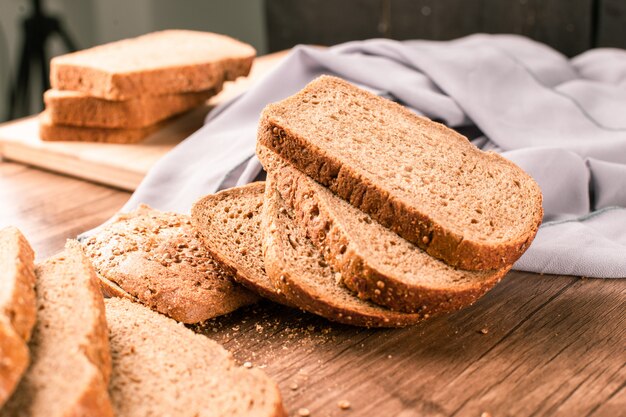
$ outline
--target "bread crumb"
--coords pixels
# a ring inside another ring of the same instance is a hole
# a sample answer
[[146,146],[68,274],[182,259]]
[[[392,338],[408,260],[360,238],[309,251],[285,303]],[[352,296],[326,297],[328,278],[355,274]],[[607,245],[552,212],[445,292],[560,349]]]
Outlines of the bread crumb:
[[491,413],[487,412],[482,412],[480,417],[491,417]]
[[483,328],[478,332],[484,335],[488,334],[489,331],[488,328]]
[[392,358],[392,355],[388,355],[387,358],[390,359]]
[[294,382],[295,383],[290,384],[289,387],[292,391],[294,391],[298,389],[299,388],[298,384]]
[[253,364],[251,362],[247,361],[245,363],[244,361],[243,367],[249,369],[253,367]]
[[349,401],[345,400],[340,400],[338,403],[338,407],[343,410],[346,410],[351,408],[351,404]]
[[305,408],[299,408],[298,411],[298,415],[301,417],[307,417],[311,414],[309,409]]

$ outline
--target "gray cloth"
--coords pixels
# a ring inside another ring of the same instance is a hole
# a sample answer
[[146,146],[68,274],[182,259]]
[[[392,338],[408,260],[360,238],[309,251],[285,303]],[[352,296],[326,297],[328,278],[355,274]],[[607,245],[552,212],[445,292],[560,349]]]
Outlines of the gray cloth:
[[130,210],[142,202],[159,209],[186,212],[197,198],[225,187],[250,182],[262,170],[254,155],[257,121],[265,104],[287,97],[321,74],[333,74],[401,103],[417,113],[442,122],[461,131],[473,132],[472,142],[483,149],[496,150],[520,166],[536,179],[544,194],[545,220],[532,246],[515,265],[516,269],[544,273],[580,275],[594,277],[626,277],[626,92],[626,51],[603,49],[589,51],[570,60],[546,46],[522,37],[507,35],[475,35],[450,42],[373,40],[349,43],[326,49],[298,47],[274,70],[243,95],[215,109],[208,117],[205,125],[157,163],[123,209]]

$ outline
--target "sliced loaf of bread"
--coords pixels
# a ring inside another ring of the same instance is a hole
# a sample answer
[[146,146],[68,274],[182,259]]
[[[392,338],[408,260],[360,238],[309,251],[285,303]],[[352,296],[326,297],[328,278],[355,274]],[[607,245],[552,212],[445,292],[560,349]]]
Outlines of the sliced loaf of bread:
[[188,216],[175,213],[164,213],[144,205],[131,213],[119,215],[115,220],[84,242],[85,251],[92,261],[99,275],[103,278],[102,283],[109,295],[124,296],[138,301],[157,311],[184,323],[196,323],[231,312],[240,307],[258,301],[258,296],[233,281],[232,275],[222,268],[205,249]]
[[292,211],[286,207],[268,175],[265,194],[262,219],[264,260],[267,273],[274,286],[280,290],[290,302],[302,309],[340,323],[370,327],[399,327],[417,323],[428,316],[418,313],[405,313],[393,311],[357,297],[343,285],[341,273],[334,270],[326,261],[320,250],[312,244],[298,224]]
[[203,104],[220,90],[221,85],[210,90],[190,93],[156,95],[146,95],[123,101],[114,101],[97,98],[77,91],[59,90],[52,89],[45,92],[44,97],[47,115],[52,125],[61,125],[85,127],[94,127],[114,129],[131,129],[146,127]]
[[542,220],[542,195],[536,182],[516,165],[495,153],[482,152],[461,135],[442,125],[418,116],[400,105],[367,92],[343,80],[323,75],[312,82],[297,94],[277,103],[267,106],[262,115],[258,132],[258,143],[269,148],[300,170],[379,222],[432,255],[455,267],[474,270],[497,269],[513,264],[531,243]]
[[14,394],[0,412],[0,416],[41,417],[91,416],[113,417],[113,411],[107,389],[111,371],[111,361],[103,299],[94,270],[82,251],[79,242],[68,241],[64,251],[40,264],[36,267],[37,283],[37,321],[29,345],[32,357],[32,362]]
[[105,301],[110,335],[113,369],[110,386],[110,392],[116,416],[125,417],[166,416],[187,417],[221,416],[280,417],[286,415],[283,408],[280,393],[276,385],[261,370],[238,367],[229,353],[217,343],[204,336],[195,333],[181,325],[142,306],[124,299],[112,298]]
[[35,276],[34,253],[28,242],[19,230],[14,227],[8,227],[0,230],[0,409],[13,392],[28,366],[30,357],[27,342],[29,341],[36,318]]
[[112,100],[125,100],[135,98],[139,96],[201,91],[214,88],[222,83],[248,74],[256,52],[251,46],[224,35],[212,33],[183,30],[165,30],[130,39],[123,40],[56,57],[51,60],[50,74],[51,84],[54,89],[79,91],[92,96]]
[[293,211],[296,223],[303,229],[307,237],[317,248],[325,259],[339,275],[344,285],[357,293],[360,298],[367,299],[395,310],[425,314],[453,311],[471,304],[497,283],[506,273],[510,267],[506,267],[499,270],[477,271],[467,271],[456,269],[429,255],[421,249],[378,223],[369,216],[351,205],[282,160],[269,150],[261,145],[259,149],[259,157],[268,173],[268,181],[272,182],[288,209]]
[[221,191],[215,194],[205,196],[193,205],[191,213],[192,222],[202,238],[206,249],[230,271],[238,282],[264,297],[281,304],[290,305],[283,295],[278,293],[266,274],[262,253],[261,215],[265,185],[262,181]]

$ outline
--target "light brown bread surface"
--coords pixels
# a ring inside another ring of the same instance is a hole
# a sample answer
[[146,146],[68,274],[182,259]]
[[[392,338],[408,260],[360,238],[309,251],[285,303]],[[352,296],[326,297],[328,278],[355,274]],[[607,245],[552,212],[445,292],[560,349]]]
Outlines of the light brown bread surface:
[[92,261],[99,275],[104,278],[103,285],[109,295],[130,297],[157,311],[184,323],[196,323],[231,312],[240,307],[257,301],[257,296],[234,282],[231,275],[222,268],[205,249],[188,216],[175,213],[163,213],[144,205],[131,213],[119,215],[115,220],[84,242],[85,251]]
[[36,320],[36,309],[35,280],[34,253],[27,240],[17,228],[13,227],[0,229],[0,408],[5,403],[16,387],[28,365],[30,356],[27,344]]
[[256,52],[251,46],[226,36],[213,33],[182,30],[165,30],[130,39],[123,40],[56,57],[51,60],[50,76],[52,88],[63,90],[70,90],[83,92],[91,96],[114,100],[132,99],[144,95],[154,95],[208,90],[223,83],[248,74]]
[[14,394],[0,412],[1,417],[60,417],[75,416],[112,417],[113,413],[107,389],[111,371],[111,361],[103,300],[93,268],[83,253],[78,242],[68,241],[64,251],[40,264],[36,267],[37,283],[37,321],[29,345],[32,357],[32,362]]
[[341,283],[341,275],[328,264],[321,253],[309,240],[298,226],[292,211],[287,208],[268,176],[264,201],[262,222],[263,236],[263,248],[265,265],[268,276],[272,282],[287,298],[291,302],[302,309],[340,323],[370,327],[400,327],[416,323],[429,316],[416,313],[405,313],[393,311],[357,297]]
[[145,127],[124,129],[93,127],[85,127],[53,124],[47,112],[46,110],[39,115],[39,131],[40,139],[44,141],[50,141],[95,142],[106,143],[129,144],[141,142],[148,136],[162,127],[165,122]]
[[290,305],[283,295],[278,293],[266,274],[262,253],[261,215],[265,186],[265,182],[258,182],[221,191],[215,194],[208,195],[197,201],[192,208],[191,216],[193,224],[198,231],[207,248],[234,276],[237,281],[264,297],[281,304]]
[[258,143],[269,148],[299,169],[382,224],[423,249],[431,255],[459,268],[476,270],[501,268],[512,264],[532,242],[542,218],[542,197],[538,185],[520,168],[497,154],[480,151],[464,137],[442,125],[417,116],[402,106],[369,93],[335,77],[323,76],[312,82],[299,93],[264,109],[258,132]]
[[499,270],[477,271],[458,270],[433,257],[378,223],[369,216],[351,205],[277,157],[265,147],[260,146],[259,157],[263,162],[268,175],[288,209],[293,210],[294,220],[341,278],[343,284],[364,299],[368,299],[395,310],[425,314],[448,312],[470,305],[491,288],[506,274],[510,266]]
[[283,408],[280,393],[276,385],[261,370],[243,368],[236,365],[231,355],[217,343],[204,336],[197,334],[168,318],[157,314],[142,306],[124,299],[111,298],[105,301],[110,334],[113,370],[110,386],[110,392],[116,415],[122,417],[166,416],[187,417],[237,417],[281,417],[286,415]]
[[69,126],[126,129],[146,127],[203,104],[220,90],[221,85],[211,90],[181,94],[147,95],[123,101],[115,101],[96,98],[80,92],[65,90],[56,90],[52,89],[45,92],[44,97],[46,112],[52,125],[65,125]]

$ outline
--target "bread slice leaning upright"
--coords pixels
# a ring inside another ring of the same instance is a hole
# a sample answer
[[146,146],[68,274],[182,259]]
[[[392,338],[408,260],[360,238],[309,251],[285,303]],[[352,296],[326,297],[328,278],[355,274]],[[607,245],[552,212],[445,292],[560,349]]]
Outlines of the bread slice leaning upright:
[[359,298],[343,285],[340,273],[335,271],[325,260],[320,250],[312,244],[298,224],[292,210],[288,210],[269,175],[264,198],[262,222],[263,238],[263,248],[265,267],[272,284],[284,294],[290,302],[302,309],[340,323],[369,327],[400,327],[416,323],[427,317],[419,313],[405,313],[394,311]]
[[258,146],[258,155],[268,173],[268,181],[272,182],[287,208],[293,211],[295,220],[322,255],[338,274],[343,284],[364,299],[368,299],[395,310],[428,314],[453,311],[471,304],[497,283],[511,267],[485,271],[467,271],[456,269],[429,255],[421,249],[381,225],[364,213],[282,160],[262,145]]
[[191,211],[191,216],[193,224],[203,240],[205,248],[226,268],[231,272],[236,281],[266,298],[285,305],[291,306],[283,294],[278,293],[267,275],[263,261],[262,248],[261,218],[265,188],[265,182],[256,182],[244,186],[236,187],[205,196],[194,204]]
[[542,196],[539,188],[533,179],[513,163],[494,153],[480,151],[464,137],[442,125],[418,116],[402,106],[372,94],[338,78],[322,76],[308,84],[302,91],[280,102],[267,106],[262,115],[258,132],[258,143],[268,148],[337,195],[368,214],[375,220],[449,265],[468,270],[498,269],[513,264],[531,243],[542,220]]
[[29,345],[32,356],[32,362],[14,394],[0,412],[0,416],[41,417],[90,416],[97,417],[113,417],[113,412],[107,388],[111,372],[111,361],[103,299],[93,268],[83,253],[78,242],[69,240],[63,252],[37,265],[37,321]]
[[36,306],[34,253],[26,239],[16,227],[8,227],[0,230],[0,409],[14,391],[29,363],[30,355],[27,345],[36,319]]
[[161,416],[194,417],[215,416],[244,417],[281,417],[285,415],[278,387],[261,370],[238,367],[229,353],[217,343],[202,335],[197,334],[172,320],[126,299],[111,298],[105,301],[113,364],[110,391],[116,416],[128,417]]

